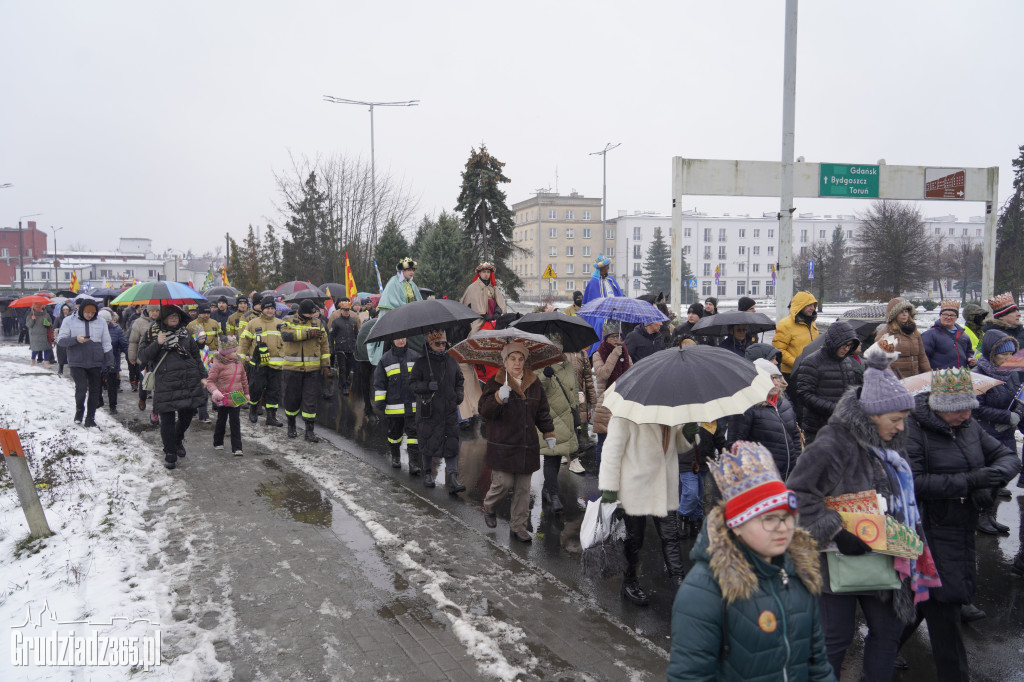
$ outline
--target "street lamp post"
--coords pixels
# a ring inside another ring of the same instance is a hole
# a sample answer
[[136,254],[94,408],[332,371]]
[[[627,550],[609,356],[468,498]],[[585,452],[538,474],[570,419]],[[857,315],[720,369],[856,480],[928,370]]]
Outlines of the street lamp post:
[[602,155],[603,171],[602,214],[602,238],[603,249],[606,255],[607,253],[606,207],[607,205],[607,186],[606,182],[607,172],[607,153],[621,145],[621,143],[617,143],[613,145],[608,142],[603,150],[591,153],[589,155]]
[[390,107],[410,107],[419,105],[419,100],[414,100],[390,102],[372,102],[346,99],[327,95],[323,95],[324,101],[332,103],[369,106],[371,130],[371,189],[373,198],[372,215],[372,225],[375,239],[376,235],[377,203],[377,196],[375,184],[375,151],[374,128],[374,108],[379,106]]
[[23,218],[42,216],[44,213],[38,213],[36,214],[32,214],[21,216],[19,216],[18,228],[19,232],[19,258],[20,280],[20,287],[23,292],[24,290],[24,261],[23,263],[24,250],[22,232],[22,224],[21,222]]
[[59,265],[58,261],[57,242],[56,233],[64,229],[63,227],[54,228],[52,225],[50,230],[53,232],[54,246],[54,263],[55,279],[54,281],[55,293],[59,285],[59,273],[58,269]]

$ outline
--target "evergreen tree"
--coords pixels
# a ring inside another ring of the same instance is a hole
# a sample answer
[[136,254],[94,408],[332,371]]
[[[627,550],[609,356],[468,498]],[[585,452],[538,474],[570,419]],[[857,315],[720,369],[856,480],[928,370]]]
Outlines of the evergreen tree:
[[427,231],[418,254],[419,266],[416,279],[422,286],[432,289],[438,297],[445,296],[452,299],[459,299],[463,291],[472,279],[474,271],[471,246],[467,235],[462,229],[456,216],[443,212],[438,217],[432,228]]
[[247,295],[253,290],[264,291],[263,280],[259,262],[260,246],[253,226],[250,224],[245,238],[240,246],[231,238],[231,255],[228,267],[228,276],[231,283],[243,293]]
[[[410,245],[396,222],[388,221],[382,230],[374,250],[374,257],[378,264],[382,283],[385,287],[389,279],[395,274],[397,265],[400,260],[411,255]],[[376,281],[376,273],[372,279]]]
[[1011,162],[1014,168],[1014,177],[1013,181],[1014,193],[1003,206],[998,221],[996,267],[995,275],[996,293],[1010,291],[1017,301],[1021,301],[1021,293],[1024,288],[1024,196],[1024,144],[1019,147],[1019,156]]
[[[680,260],[682,291],[682,299],[681,304],[687,306],[692,303],[699,301],[698,290],[694,287],[689,286],[690,279],[695,279],[695,275],[690,268],[684,254],[680,253]],[[671,296],[669,296],[669,302],[674,302]]]
[[654,239],[650,244],[643,268],[644,272],[642,283],[647,293],[656,295],[663,292],[669,294],[671,286],[671,264],[670,249],[664,238],[661,228],[656,226],[654,234]]
[[513,244],[514,218],[506,203],[506,195],[498,186],[511,180],[501,172],[505,164],[489,154],[485,145],[481,144],[480,150],[472,149],[462,174],[462,185],[456,208],[462,216],[463,224],[472,245],[473,259],[479,262],[488,261],[495,265],[498,281],[510,299],[519,301],[519,291],[523,285],[517,274],[507,264],[513,253],[520,249]]
[[302,195],[298,202],[288,202],[287,206],[291,214],[285,225],[288,235],[283,244],[282,256],[283,276],[290,280],[326,281],[335,274],[325,259],[325,255],[335,250],[327,238],[328,226],[328,216],[326,210],[326,196],[318,186],[316,171],[311,171],[303,186]]
[[435,228],[436,223],[427,216],[425,214],[417,229],[409,248],[409,255],[416,260],[420,259],[422,250],[425,240],[431,231]]
[[259,244],[258,255],[259,270],[262,275],[262,288],[267,289],[272,289],[284,282],[282,263],[282,244],[275,231],[273,225],[267,224],[266,233]]

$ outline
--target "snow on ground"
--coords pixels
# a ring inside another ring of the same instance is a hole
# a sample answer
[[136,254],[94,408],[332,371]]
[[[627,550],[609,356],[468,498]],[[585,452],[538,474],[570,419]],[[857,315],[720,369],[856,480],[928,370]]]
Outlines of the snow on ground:
[[[175,586],[184,583],[197,558],[188,550],[183,561],[169,565],[164,550],[180,510],[187,508],[187,492],[180,482],[165,476],[158,448],[124,429],[101,408],[96,415],[100,429],[86,429],[73,423],[73,383],[50,370],[29,366],[27,346],[0,345],[0,428],[18,429],[53,537],[32,541],[6,466],[0,467],[0,622],[11,624],[0,628],[0,680],[125,680],[138,673],[152,680],[195,679],[228,679],[232,671],[215,660],[213,641],[217,638],[233,639],[234,632],[207,632],[185,621],[175,622]],[[141,673],[142,665],[15,667],[11,656],[18,654],[14,632],[19,631],[26,637],[75,634],[79,637],[97,636],[149,638],[153,647],[159,632],[162,663]],[[146,515],[151,503],[166,507],[160,514]],[[43,627],[23,626],[28,618]],[[204,531],[192,528],[192,538]],[[232,628],[229,619],[222,629]]]

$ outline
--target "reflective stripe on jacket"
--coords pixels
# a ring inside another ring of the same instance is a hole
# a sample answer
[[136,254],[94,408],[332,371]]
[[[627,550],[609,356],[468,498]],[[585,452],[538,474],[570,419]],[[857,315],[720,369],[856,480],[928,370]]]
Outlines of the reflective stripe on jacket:
[[306,320],[297,316],[286,319],[281,331],[281,338],[283,342],[283,369],[304,372],[314,372],[330,365],[330,352],[326,329],[318,318]]

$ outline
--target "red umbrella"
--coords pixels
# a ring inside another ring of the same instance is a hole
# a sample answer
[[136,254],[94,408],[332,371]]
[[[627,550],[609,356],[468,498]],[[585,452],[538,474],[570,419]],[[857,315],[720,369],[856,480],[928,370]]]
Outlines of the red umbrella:
[[52,301],[50,297],[34,294],[19,298],[12,302],[9,307],[29,307],[36,304],[49,305]]
[[312,290],[318,292],[318,289],[309,282],[303,281],[291,281],[279,285],[274,291],[279,295],[286,296],[286,297],[298,291],[307,290]]

